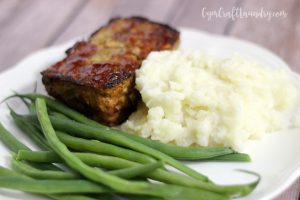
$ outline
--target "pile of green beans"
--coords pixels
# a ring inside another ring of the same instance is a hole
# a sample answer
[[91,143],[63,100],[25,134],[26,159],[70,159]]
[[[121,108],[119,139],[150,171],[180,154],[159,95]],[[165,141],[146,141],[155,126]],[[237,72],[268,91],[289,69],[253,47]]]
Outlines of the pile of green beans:
[[[12,170],[0,167],[0,187],[34,193],[43,194],[53,199],[64,200],[118,199],[121,195],[123,199],[147,199],[157,200],[170,199],[174,200],[229,199],[233,197],[245,196],[252,192],[260,180],[247,184],[222,186],[213,183],[205,176],[181,163],[177,160],[201,160],[246,161],[250,161],[250,157],[246,154],[241,154],[229,148],[218,147],[214,148],[180,147],[170,144],[165,144],[129,134],[119,130],[107,127],[87,118],[83,115],[73,110],[61,103],[46,96],[38,94],[15,94],[29,107],[30,115],[19,115],[10,108],[12,117],[16,125],[44,151],[33,151],[19,141],[7,130],[0,124],[0,140],[13,152],[11,162]],[[166,163],[184,173],[184,174],[169,171],[164,167]],[[47,191],[46,184],[52,185]],[[159,182],[151,182],[147,180],[154,180]],[[66,184],[72,184],[72,186],[63,186]],[[80,183],[84,185],[78,189]],[[40,186],[42,190],[36,190]]]
[[[169,199],[184,199],[188,200],[199,199],[228,199],[228,197],[224,195],[224,196],[207,191],[203,190],[184,187],[174,185],[162,184],[151,183],[136,181],[130,181],[123,179],[117,177],[109,174],[99,169],[98,170],[91,167],[82,162],[78,157],[74,156],[62,142],[58,138],[53,128],[50,120],[48,116],[45,101],[42,99],[38,98],[35,103],[36,103],[36,109],[38,118],[42,128],[44,134],[53,150],[65,161],[68,166],[77,171],[86,178],[98,183],[102,184],[116,191],[116,192],[132,194],[138,194],[154,196]],[[164,158],[164,156],[159,156],[160,157]]]

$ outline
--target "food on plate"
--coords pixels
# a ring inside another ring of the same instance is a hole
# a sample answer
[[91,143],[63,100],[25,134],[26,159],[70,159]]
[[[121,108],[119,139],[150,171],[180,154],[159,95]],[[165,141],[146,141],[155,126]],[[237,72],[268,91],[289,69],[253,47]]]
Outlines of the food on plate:
[[[211,56],[198,51],[169,51],[177,48],[179,41],[179,32],[168,26],[137,17],[114,19],[91,35],[88,40],[79,42],[66,51],[67,57],[42,72],[42,80],[48,93],[56,99],[38,93],[22,94],[16,93],[5,100],[17,97],[27,106],[29,113],[20,115],[9,107],[11,117],[16,126],[41,149],[35,152],[21,142],[0,123],[0,140],[11,152],[11,169],[0,166],[0,188],[13,189],[42,195],[54,199],[92,199],[97,198],[120,199],[161,199],[188,200],[211,199],[222,200],[246,196],[255,189],[260,180],[260,176],[254,172],[244,171],[257,177],[255,181],[246,184],[226,185],[217,185],[204,174],[184,164],[181,160],[193,160],[250,161],[249,155],[237,152],[248,139],[259,138],[268,132],[283,129],[291,125],[300,127],[300,115],[286,118],[288,112],[295,107],[295,103],[298,99],[298,94],[285,69],[272,69],[236,55],[226,58]],[[131,113],[130,118],[119,127],[107,127],[117,125],[125,121]],[[139,103],[138,111],[131,114]]]
[[176,30],[166,25],[153,22],[141,17],[131,17],[114,19],[91,35],[87,41],[77,42],[73,47],[66,51],[67,57],[53,65],[46,70],[42,72],[42,80],[49,94],[81,112],[102,123],[109,125],[116,125],[124,121],[128,116],[136,107],[139,95],[135,87],[135,70],[139,68],[142,62],[151,51],[155,51],[176,49],[179,43],[179,32]]
[[[103,125],[89,119],[77,112],[49,98],[38,94],[24,95],[17,94],[13,97],[20,97],[29,109],[29,114],[18,115],[11,107],[10,113],[16,125],[45,151],[33,151],[21,142],[0,123],[0,139],[12,152],[11,164],[12,170],[0,166],[0,187],[45,195],[53,199],[90,199],[90,193],[104,198],[115,199],[123,198],[146,199],[150,198],[161,199],[196,200],[201,199],[224,200],[247,195],[255,189],[260,179],[247,184],[233,185],[219,185],[210,181],[204,176],[164,153],[150,147],[108,128],[104,131]],[[169,164],[184,172],[184,174],[165,169],[164,164]],[[141,159],[138,154],[143,155],[150,159]],[[65,166],[74,170],[65,170]],[[53,165],[53,163],[60,163],[60,165]],[[148,179],[156,180],[154,183]],[[139,178],[137,182],[134,178]],[[99,142],[102,145],[100,149]],[[78,150],[81,152],[73,152]]]
[[123,130],[148,138],[166,143],[174,143],[181,146],[197,145],[204,146],[228,146],[239,150],[247,140],[262,137],[265,133],[282,129],[289,125],[285,113],[293,109],[298,98],[297,90],[290,80],[287,71],[283,69],[270,69],[251,60],[244,59],[237,55],[225,59],[205,54],[199,51],[187,51],[179,50],[175,51],[154,52],[150,54],[136,73],[136,86],[141,94],[143,103],[139,107],[122,126]]

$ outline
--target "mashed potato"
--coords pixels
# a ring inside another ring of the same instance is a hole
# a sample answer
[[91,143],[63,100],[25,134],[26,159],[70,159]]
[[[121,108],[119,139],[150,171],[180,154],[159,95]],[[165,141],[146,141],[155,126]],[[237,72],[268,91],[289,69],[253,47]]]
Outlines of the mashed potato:
[[121,127],[122,129],[139,135],[166,143],[174,143],[181,146],[197,145],[204,146],[229,146],[239,149],[247,139],[259,138],[268,132],[279,130],[285,128],[284,117],[284,112],[294,106],[297,98],[297,90],[290,82],[286,71],[270,69],[253,61],[243,59],[237,55],[224,59],[206,55],[198,51],[165,51],[151,53],[136,73],[136,87],[141,93],[143,102],[139,107]]

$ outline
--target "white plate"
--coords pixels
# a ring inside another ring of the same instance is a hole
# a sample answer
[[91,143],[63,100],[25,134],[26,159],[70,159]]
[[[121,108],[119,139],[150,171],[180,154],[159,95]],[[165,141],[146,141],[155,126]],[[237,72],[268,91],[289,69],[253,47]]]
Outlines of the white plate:
[[[251,163],[210,162],[202,163],[199,162],[189,163],[189,165],[207,175],[214,181],[221,184],[246,183],[255,179],[253,176],[247,175],[235,170],[238,169],[246,169],[257,172],[261,175],[262,179],[259,185],[251,195],[241,199],[246,200],[271,199],[288,187],[300,174],[300,155],[298,151],[300,144],[300,130],[295,129],[287,131],[269,134],[261,140],[250,142],[245,149],[245,152],[250,154],[253,160]],[[64,51],[73,44],[75,40],[61,45],[41,50],[27,57],[14,67],[0,75],[0,83],[1,87],[0,100],[12,94],[13,91],[24,92],[31,92],[38,81],[38,91],[44,93],[43,86],[40,81],[41,77],[39,73],[53,63],[64,57]],[[274,67],[283,67],[288,68],[287,64],[269,51],[250,43],[227,37],[210,35],[199,31],[181,28],[181,48],[187,48],[202,49],[210,54],[222,56],[228,56],[233,53],[237,52],[244,57],[254,59],[267,66]],[[11,120],[5,104],[0,104],[0,120],[8,129],[17,134],[18,138],[33,148],[33,144],[16,129]],[[0,192],[1,199],[44,199],[41,197],[2,189]],[[1,144],[0,149],[0,165],[9,166],[9,152]],[[9,102],[13,107],[20,111],[24,109],[19,101],[14,100]],[[290,72],[294,79],[296,84],[300,87],[298,75]]]

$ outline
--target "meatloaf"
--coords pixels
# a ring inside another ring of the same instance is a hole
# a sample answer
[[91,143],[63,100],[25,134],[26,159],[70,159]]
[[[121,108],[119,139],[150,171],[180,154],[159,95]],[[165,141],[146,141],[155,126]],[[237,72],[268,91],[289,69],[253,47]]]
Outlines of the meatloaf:
[[49,95],[50,95],[70,106],[89,117],[102,123],[110,126],[119,124],[126,120],[130,113],[134,111],[139,98],[139,94],[135,87],[135,70],[139,68],[142,62],[151,51],[169,50],[174,49],[178,46],[179,40],[179,32],[167,25],[156,23],[140,17],[132,17],[128,18],[119,18],[110,20],[108,24],[102,27],[90,36],[87,40],[78,42],[72,47],[66,51],[66,57],[42,72],[42,81]]

